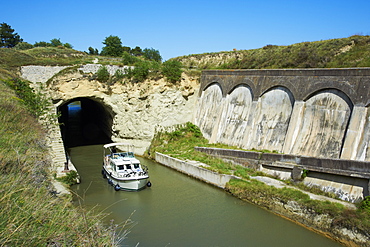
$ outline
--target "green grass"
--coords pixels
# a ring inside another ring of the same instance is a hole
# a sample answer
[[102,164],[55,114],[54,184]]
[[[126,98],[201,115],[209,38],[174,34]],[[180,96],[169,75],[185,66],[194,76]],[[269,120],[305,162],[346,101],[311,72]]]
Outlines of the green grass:
[[[361,36],[357,35],[346,38],[335,39],[311,42],[304,42],[286,46],[268,45],[258,49],[211,53],[191,55],[174,58],[180,61],[188,67],[195,66],[201,69],[267,69],[290,68],[334,68],[357,67],[370,67],[370,36]],[[227,55],[230,58],[221,60],[217,58],[221,54]],[[205,57],[211,58],[206,63],[199,60]]]
[[242,180],[232,179],[227,185],[226,190],[239,198],[256,204],[263,207],[270,209],[271,205],[271,200],[274,199],[284,203],[291,201],[297,202],[302,208],[306,208],[312,212],[316,212],[318,214],[326,214],[334,218],[333,226],[344,226],[352,229],[356,229],[365,233],[370,231],[370,212],[365,209],[354,210],[346,208],[341,204],[328,201],[311,200],[308,195],[296,189],[286,188],[279,189],[255,180]]
[[118,239],[116,233],[122,226],[105,226],[101,223],[106,214],[92,210],[88,211],[80,207],[72,206],[70,196],[57,197],[52,193],[53,189],[49,176],[50,159],[45,140],[45,132],[38,122],[18,95],[4,83],[0,80],[0,193],[0,240],[1,246],[117,246]]

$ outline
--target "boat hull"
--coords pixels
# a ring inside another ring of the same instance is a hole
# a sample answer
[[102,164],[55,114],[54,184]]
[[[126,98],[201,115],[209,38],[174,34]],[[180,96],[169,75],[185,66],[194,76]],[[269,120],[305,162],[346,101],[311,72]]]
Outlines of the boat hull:
[[108,173],[103,166],[102,174],[103,172],[103,177],[104,177],[109,181],[107,182],[113,186],[115,190],[136,191],[146,188],[149,184],[150,186],[149,177],[137,178],[116,178]]

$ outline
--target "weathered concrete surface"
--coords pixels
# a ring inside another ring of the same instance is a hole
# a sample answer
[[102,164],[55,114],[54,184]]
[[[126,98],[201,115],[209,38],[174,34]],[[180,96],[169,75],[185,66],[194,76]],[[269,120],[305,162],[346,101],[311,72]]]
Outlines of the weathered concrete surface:
[[294,128],[296,136],[290,136],[287,138],[292,138],[292,143],[289,148],[283,150],[284,153],[317,157],[335,158],[339,158],[341,152],[342,144],[351,112],[351,109],[345,101],[334,93],[329,91],[327,92],[320,93],[312,97],[302,104],[299,105],[300,113],[292,117],[291,126]]
[[231,175],[220,174],[209,170],[205,168],[208,165],[197,162],[187,161],[180,160],[167,155],[156,152],[155,159],[157,162],[186,174],[206,182],[214,185],[221,188],[225,188],[226,184],[233,178],[238,178]]
[[211,85],[204,93],[202,98],[199,99],[198,104],[196,115],[199,116],[205,116],[202,118],[196,118],[199,120],[195,123],[202,129],[203,134],[207,139],[211,139],[214,131],[215,127],[220,119],[220,114],[222,111],[222,94],[219,89],[219,86],[215,85]]
[[[370,135],[370,123],[367,108],[370,102],[370,68],[352,68],[348,69],[299,69],[277,70],[215,70],[203,72],[199,95],[198,111],[194,120],[206,137],[212,142],[218,142],[236,146],[247,149],[260,149],[275,150],[283,153],[316,157],[349,159],[370,161],[370,150],[368,146]],[[218,95],[213,97],[209,95]]]
[[[306,185],[319,187],[321,190],[334,193],[340,199],[354,203],[360,201],[366,196],[370,195],[369,189],[370,167],[368,162],[355,161],[351,160],[331,159],[326,159],[302,156],[291,155],[270,153],[261,153],[249,151],[236,150],[216,148],[196,147],[196,150],[210,154],[244,166],[253,168],[281,179],[287,179],[302,180]],[[302,172],[295,176],[295,172],[304,170],[308,171],[305,178],[301,178]]]

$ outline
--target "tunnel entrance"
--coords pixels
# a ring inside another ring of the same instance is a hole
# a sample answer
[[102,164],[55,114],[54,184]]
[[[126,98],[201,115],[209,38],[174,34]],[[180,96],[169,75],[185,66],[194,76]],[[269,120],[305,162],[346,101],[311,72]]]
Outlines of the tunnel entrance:
[[58,107],[58,112],[60,116],[58,119],[59,120],[61,132],[64,144],[67,147],[72,147],[86,145],[104,144],[111,142],[113,117],[101,103],[88,98],[77,98],[69,101]]

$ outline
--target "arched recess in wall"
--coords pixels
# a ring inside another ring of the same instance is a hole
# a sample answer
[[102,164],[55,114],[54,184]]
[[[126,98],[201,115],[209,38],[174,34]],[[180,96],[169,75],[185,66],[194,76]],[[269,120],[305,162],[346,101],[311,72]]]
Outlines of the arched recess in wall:
[[304,101],[304,109],[299,117],[300,126],[296,126],[299,131],[296,137],[294,147],[292,151],[293,154],[327,158],[340,158],[340,156],[353,107],[353,104],[349,97],[343,92],[336,89],[325,89],[316,92],[308,96]]
[[240,84],[233,88],[231,92],[227,94],[223,102],[222,111],[220,115],[220,119],[217,127],[217,131],[214,142],[223,143],[229,145],[237,146],[241,146],[242,144],[251,110],[252,107],[253,93],[251,89],[248,85],[244,84]]
[[282,86],[276,86],[265,91],[258,99],[249,136],[247,143],[248,148],[254,148],[260,150],[267,149],[265,150],[276,151],[282,152],[283,148],[291,117],[294,103],[294,98],[290,90]]
[[74,98],[64,103],[58,107],[59,121],[62,136],[65,146],[69,147],[98,144],[111,143],[113,117],[109,108],[101,102],[96,99],[88,98]]
[[215,82],[206,87],[201,94],[198,100],[197,112],[195,116],[195,124],[199,127],[203,134],[205,138],[210,139],[212,135],[213,131],[219,120],[219,116],[221,112],[222,100],[222,90],[220,84]]
[[353,110],[348,128],[341,156],[342,159],[348,159],[362,161],[370,161],[370,147],[369,149],[370,141],[370,109],[369,111],[370,104],[368,101],[364,106],[360,105],[356,105]]

